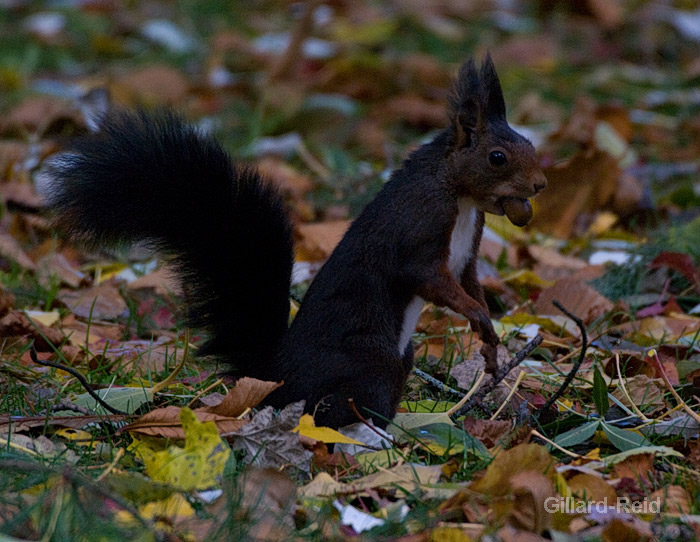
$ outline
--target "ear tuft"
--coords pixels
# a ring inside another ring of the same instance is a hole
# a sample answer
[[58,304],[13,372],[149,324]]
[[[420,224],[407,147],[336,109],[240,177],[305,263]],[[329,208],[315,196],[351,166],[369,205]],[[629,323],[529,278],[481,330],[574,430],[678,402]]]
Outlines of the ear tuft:
[[457,147],[470,146],[472,138],[472,133],[476,130],[480,117],[480,77],[474,61],[471,57],[461,66],[458,76],[453,85],[449,100],[448,116],[453,133],[453,144]]
[[490,120],[506,120],[506,113],[505,102],[503,97],[502,88],[493,62],[489,53],[487,53],[482,63],[479,77],[480,83],[480,102],[484,116]]

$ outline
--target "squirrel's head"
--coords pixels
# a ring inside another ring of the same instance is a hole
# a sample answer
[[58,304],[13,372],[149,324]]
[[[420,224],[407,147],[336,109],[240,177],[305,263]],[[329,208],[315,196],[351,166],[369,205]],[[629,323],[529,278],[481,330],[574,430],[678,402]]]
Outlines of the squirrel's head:
[[506,214],[515,225],[524,226],[532,218],[532,208],[528,199],[542,190],[547,182],[538,162],[533,145],[508,125],[502,89],[491,58],[487,55],[478,70],[472,58],[463,64],[453,88],[449,109],[449,135],[446,153],[448,180],[459,197],[469,197],[480,210],[500,215]]

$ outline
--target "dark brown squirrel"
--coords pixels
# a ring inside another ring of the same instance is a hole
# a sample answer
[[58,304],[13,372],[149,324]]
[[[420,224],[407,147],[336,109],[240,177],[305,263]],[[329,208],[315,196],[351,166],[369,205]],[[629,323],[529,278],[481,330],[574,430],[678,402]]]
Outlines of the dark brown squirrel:
[[288,294],[293,258],[292,226],[280,195],[252,169],[233,165],[228,155],[214,139],[189,126],[173,113],[114,110],[102,117],[98,133],[76,140],[68,150],[51,159],[45,170],[57,224],[73,238],[99,247],[143,241],[172,259],[189,296],[188,325],[205,329],[210,337],[198,353],[223,358],[243,374],[267,380],[283,380],[285,384],[266,399],[275,408],[303,399],[319,425],[338,427],[358,421],[347,400],[352,398],[359,412],[384,428],[394,415],[413,362],[412,334],[425,301],[449,308],[467,317],[483,340],[488,372],[496,371],[496,336],[476,273],[477,252],[481,239],[485,212],[504,215],[520,227],[529,221],[533,212],[528,200],[547,185],[532,144],[508,126],[501,87],[492,61],[487,55],[479,70],[471,59],[461,67],[448,105],[449,125],[410,155],[353,224],[312,283],[290,328]]

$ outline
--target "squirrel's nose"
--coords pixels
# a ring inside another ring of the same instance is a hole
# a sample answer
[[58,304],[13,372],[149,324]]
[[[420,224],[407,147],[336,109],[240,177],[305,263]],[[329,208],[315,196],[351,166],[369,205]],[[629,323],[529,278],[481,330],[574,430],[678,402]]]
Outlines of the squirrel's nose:
[[547,186],[547,179],[541,171],[539,171],[533,176],[532,183],[532,187],[533,191],[537,194]]

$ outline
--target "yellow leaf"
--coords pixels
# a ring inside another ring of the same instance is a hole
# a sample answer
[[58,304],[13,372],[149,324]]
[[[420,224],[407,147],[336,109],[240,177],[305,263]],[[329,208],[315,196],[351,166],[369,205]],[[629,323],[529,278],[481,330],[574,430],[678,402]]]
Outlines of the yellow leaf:
[[68,440],[75,441],[78,446],[94,447],[95,443],[92,436],[89,432],[81,430],[69,428],[61,428],[56,431],[56,434]]
[[472,540],[461,528],[448,526],[437,526],[431,533],[430,542],[471,542]]
[[531,324],[535,324],[552,334],[559,335],[563,330],[572,336],[577,336],[581,334],[575,323],[567,317],[557,315],[553,315],[545,317],[523,313],[517,313],[510,316],[505,316],[501,319],[501,323],[506,324],[512,324],[516,326],[523,327]]
[[304,414],[300,419],[299,424],[293,431],[312,439],[326,443],[344,443],[365,446],[365,444],[352,438],[347,437],[339,432],[328,427],[316,427],[315,422],[312,416],[308,414]]
[[181,520],[191,517],[195,514],[194,510],[181,493],[175,493],[166,499],[147,503],[139,509],[141,515],[144,519],[151,520],[168,518],[172,524],[177,520]]
[[537,274],[530,270],[519,270],[503,278],[504,281],[510,285],[517,286],[545,288],[555,285],[553,281],[541,279]]
[[200,423],[191,409],[183,408],[180,414],[180,420],[185,433],[185,447],[172,446],[164,450],[157,450],[158,438],[138,439],[136,451],[144,462],[148,476],[154,480],[164,482],[183,490],[206,489],[216,484],[222,473],[230,454],[230,447],[220,438],[215,422]]
[[33,321],[48,326],[52,325],[60,320],[60,313],[56,310],[47,312],[43,311],[33,310],[24,310],[25,314]]

